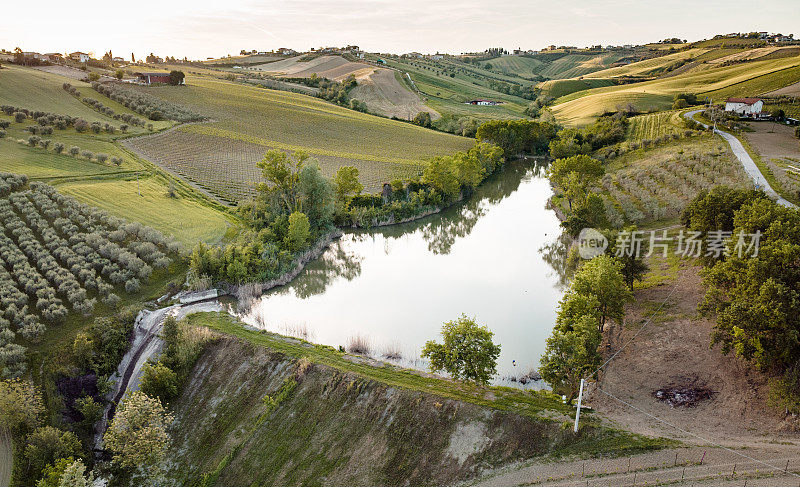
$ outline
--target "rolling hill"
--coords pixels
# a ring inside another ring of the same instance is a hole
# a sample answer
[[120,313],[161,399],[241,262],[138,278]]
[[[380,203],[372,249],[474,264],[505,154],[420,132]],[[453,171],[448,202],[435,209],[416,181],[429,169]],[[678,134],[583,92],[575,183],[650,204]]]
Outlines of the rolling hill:
[[306,95],[264,89],[223,80],[189,76],[185,87],[136,87],[153,95],[191,109],[212,119],[209,123],[187,125],[147,137],[127,140],[127,146],[169,170],[190,180],[226,201],[239,201],[252,194],[259,179],[256,164],[268,149],[301,150],[319,160],[323,172],[330,177],[342,165],[353,165],[359,168],[362,182],[368,191],[377,191],[382,183],[397,177],[416,176],[426,159],[468,148],[473,144],[472,140],[350,110]]
[[[552,109],[557,118],[564,123],[575,125],[586,124],[605,112],[616,110],[619,105],[633,104],[639,111],[669,108],[676,93],[689,92],[718,101],[731,96],[757,96],[796,83],[800,78],[800,55],[774,58],[767,54],[758,58],[731,63],[704,63],[676,75],[665,76],[648,81],[597,88],[572,93],[555,100]],[[593,75],[610,75],[620,76],[650,72],[658,67],[654,61],[662,61],[671,56],[676,60],[681,59],[674,54],[661,58],[644,61],[620,68],[598,72]],[[679,54],[685,56],[690,50]]]

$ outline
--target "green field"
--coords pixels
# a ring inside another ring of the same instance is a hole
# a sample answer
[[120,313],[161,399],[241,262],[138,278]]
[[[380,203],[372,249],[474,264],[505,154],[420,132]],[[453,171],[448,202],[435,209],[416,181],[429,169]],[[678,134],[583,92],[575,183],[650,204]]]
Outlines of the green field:
[[232,221],[220,212],[214,211],[187,196],[179,194],[175,197],[169,197],[163,184],[151,177],[141,179],[138,183],[135,177],[124,179],[116,179],[96,181],[83,181],[67,182],[56,186],[59,191],[72,196],[88,204],[105,210],[114,215],[138,221],[166,233],[173,235],[190,248],[197,241],[214,242],[221,240]]
[[395,177],[418,174],[422,163],[433,156],[448,154],[469,148],[475,141],[404,123],[357,112],[306,95],[265,89],[220,80],[189,76],[185,87],[158,87],[140,88],[153,95],[187,107],[212,119],[209,123],[186,125],[175,130],[149,137],[128,140],[130,147],[155,162],[203,187],[227,200],[239,201],[247,196],[260,179],[255,164],[268,149],[301,150],[318,159],[323,172],[330,176],[342,165],[356,165],[363,174],[363,184],[371,191],[379,189],[381,184]]
[[[29,118],[21,123],[14,122],[12,117],[0,113],[0,120],[11,121],[6,136],[0,140],[0,170],[21,174],[58,185],[59,189],[95,206],[105,209],[117,216],[144,223],[173,236],[189,246],[200,240],[215,242],[219,240],[233,221],[228,213],[199,192],[193,190],[184,183],[176,182],[179,198],[167,198],[168,182],[157,168],[120,145],[120,138],[148,132],[145,128],[131,126],[127,135],[117,131],[114,135],[103,131],[97,134],[90,131],[79,133],[72,127],[39,137],[53,141],[48,149],[17,143],[32,135],[24,129],[37,123]],[[34,69],[12,66],[3,68],[0,74],[0,105],[11,105],[107,123],[118,127],[122,122],[101,114],[63,90],[62,84],[67,81],[80,90],[81,95],[99,100],[117,113],[129,113],[141,117],[123,106],[95,92],[88,84]],[[64,143],[67,148],[77,145],[80,149],[122,158],[123,162],[118,167],[109,161],[104,163],[54,152],[53,145],[57,142]],[[136,177],[137,172],[142,178],[142,198],[132,196],[130,180]],[[172,121],[153,122],[157,128],[171,126]]]

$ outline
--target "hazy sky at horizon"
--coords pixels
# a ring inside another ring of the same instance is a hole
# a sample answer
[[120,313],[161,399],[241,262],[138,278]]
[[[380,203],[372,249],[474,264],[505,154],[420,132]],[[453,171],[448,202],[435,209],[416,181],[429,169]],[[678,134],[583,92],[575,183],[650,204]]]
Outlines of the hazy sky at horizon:
[[128,58],[133,51],[138,58],[150,52],[194,59],[238,53],[240,49],[268,50],[287,46],[303,52],[313,47],[355,44],[370,52],[448,52],[481,51],[489,47],[537,49],[549,44],[576,45],[644,43],[673,36],[693,40],[710,37],[717,33],[765,31],[800,34],[800,1],[796,0],[691,0],[508,0],[496,3],[474,0],[421,1],[361,0],[228,0],[224,2],[208,0],[142,0],[135,2],[106,2],[81,8],[62,0],[39,0],[33,4],[15,1],[3,7],[6,19],[0,32],[0,48],[45,52],[69,52],[79,50],[100,55],[110,48],[116,55]]

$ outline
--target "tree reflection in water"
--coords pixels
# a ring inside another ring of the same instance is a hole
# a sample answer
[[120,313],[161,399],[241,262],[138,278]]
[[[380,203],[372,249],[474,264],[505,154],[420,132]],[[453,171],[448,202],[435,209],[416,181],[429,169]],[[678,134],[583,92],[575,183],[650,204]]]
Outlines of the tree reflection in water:
[[[356,253],[350,243],[383,236],[384,253],[389,254],[395,241],[411,233],[419,232],[427,244],[429,251],[437,255],[448,255],[456,241],[469,235],[477,223],[489,209],[514,193],[523,181],[542,175],[546,169],[544,162],[538,159],[510,161],[502,171],[486,179],[476,191],[463,202],[441,212],[418,221],[367,230],[358,230],[350,232],[340,240],[334,242],[321,258],[308,264],[305,270],[288,285],[273,292],[280,294],[292,292],[302,299],[323,293],[328,285],[341,278],[351,281],[360,275],[363,256]],[[539,249],[544,260],[557,272],[561,285],[568,279],[566,252],[569,242],[561,238]]]
[[564,231],[556,237],[553,241],[542,246],[539,250],[543,261],[547,263],[555,272],[555,274],[558,278],[558,289],[566,289],[572,276],[576,270],[579,263],[579,259],[570,258],[569,248],[571,248],[573,241],[570,235]]

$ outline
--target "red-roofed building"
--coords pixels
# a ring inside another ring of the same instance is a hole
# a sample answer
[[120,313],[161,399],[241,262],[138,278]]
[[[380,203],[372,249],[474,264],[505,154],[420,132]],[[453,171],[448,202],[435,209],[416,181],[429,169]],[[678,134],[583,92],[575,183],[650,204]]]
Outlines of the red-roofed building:
[[763,101],[759,98],[730,98],[726,100],[725,111],[730,112],[734,112],[744,117],[758,117],[763,109]]
[[167,85],[170,81],[170,73],[161,72],[141,73],[137,72],[135,74],[139,82],[145,84],[162,83]]

